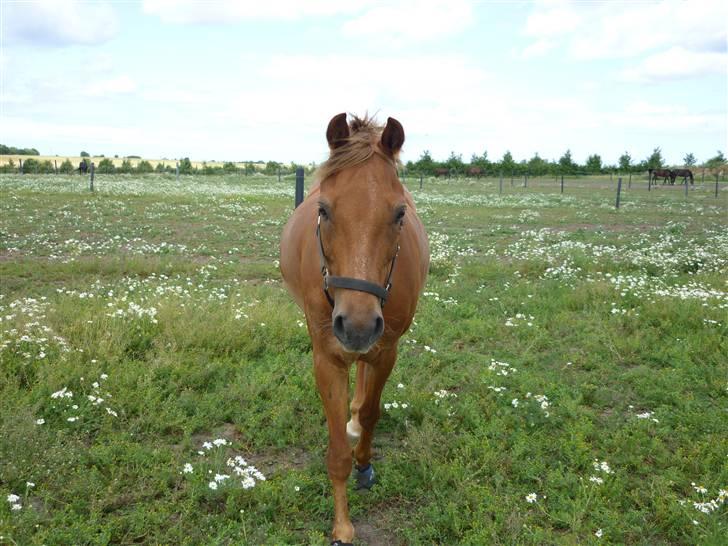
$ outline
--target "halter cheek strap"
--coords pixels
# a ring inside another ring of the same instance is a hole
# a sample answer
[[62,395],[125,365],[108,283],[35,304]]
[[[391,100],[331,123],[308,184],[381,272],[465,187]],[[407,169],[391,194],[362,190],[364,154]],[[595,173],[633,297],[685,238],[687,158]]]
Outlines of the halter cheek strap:
[[326,297],[333,309],[335,302],[328,290],[331,287],[359,291],[369,293],[379,298],[381,306],[383,307],[387,299],[392,286],[391,280],[399,250],[399,244],[397,250],[392,260],[384,287],[366,280],[349,277],[332,276],[329,273],[320,232],[321,217],[319,213],[317,222],[316,235],[323,279],[323,290]]

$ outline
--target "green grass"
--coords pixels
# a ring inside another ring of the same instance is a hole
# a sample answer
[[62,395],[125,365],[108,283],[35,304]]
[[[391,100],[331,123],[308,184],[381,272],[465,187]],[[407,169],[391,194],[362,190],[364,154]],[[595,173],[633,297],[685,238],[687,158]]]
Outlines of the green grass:
[[[409,182],[430,235],[434,261],[412,330],[401,340],[399,361],[382,397],[386,406],[374,441],[379,484],[368,494],[350,493],[351,515],[363,544],[723,544],[728,522],[722,490],[728,489],[728,199],[699,184],[685,199],[682,187],[647,189],[643,179],[624,191],[621,210],[614,210],[615,182],[602,178],[567,180],[563,197],[554,179],[530,180],[527,190],[506,180],[500,197],[497,179]],[[2,176],[0,189],[0,544],[326,544],[334,511],[325,468],[325,422],[311,372],[311,350],[302,315],[283,289],[277,269],[277,241],[293,202],[292,180],[228,177],[99,177],[92,195],[81,177]],[[246,489],[225,462],[238,454],[267,478]],[[214,490],[208,485],[216,473],[232,475]],[[715,500],[704,514],[693,505]],[[217,438],[227,445],[203,448]],[[65,388],[74,396],[50,396]]]

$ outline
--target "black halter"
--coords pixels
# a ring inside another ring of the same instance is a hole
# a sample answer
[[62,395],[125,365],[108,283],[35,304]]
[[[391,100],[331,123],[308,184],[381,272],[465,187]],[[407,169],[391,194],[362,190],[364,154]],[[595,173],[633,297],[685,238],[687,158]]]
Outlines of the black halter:
[[321,217],[319,213],[317,222],[316,233],[321,266],[321,271],[323,278],[323,290],[326,297],[332,308],[334,307],[335,303],[328,290],[329,286],[338,288],[361,291],[374,295],[380,299],[380,303],[383,308],[392,286],[391,279],[400,247],[397,244],[397,250],[392,260],[387,278],[383,287],[377,284],[365,280],[348,277],[331,276],[329,273],[320,233]]

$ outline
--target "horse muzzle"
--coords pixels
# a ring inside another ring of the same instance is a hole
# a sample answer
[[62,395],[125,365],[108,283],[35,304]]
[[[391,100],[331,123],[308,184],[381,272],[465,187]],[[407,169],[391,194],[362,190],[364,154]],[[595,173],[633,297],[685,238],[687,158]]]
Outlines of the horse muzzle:
[[333,317],[333,333],[346,351],[360,354],[368,352],[374,344],[378,341],[382,334],[384,329],[384,321],[381,313],[377,312],[373,313],[362,320],[361,318],[356,319],[344,313],[335,311]]

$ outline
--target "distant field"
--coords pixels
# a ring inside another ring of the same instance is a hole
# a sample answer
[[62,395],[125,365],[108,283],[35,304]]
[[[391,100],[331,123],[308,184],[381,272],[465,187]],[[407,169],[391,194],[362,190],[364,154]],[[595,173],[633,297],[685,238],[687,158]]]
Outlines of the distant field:
[[[75,167],[84,159],[80,156],[50,156],[0,155],[0,166],[7,164],[11,160],[17,165],[20,160],[25,160],[31,158],[38,161],[50,160],[52,164],[55,160],[59,167],[64,160],[68,159]],[[154,159],[144,158],[129,158],[129,160],[135,168],[139,162],[146,159],[154,168],[160,163],[166,166],[175,167],[177,160]],[[120,167],[125,158],[106,157],[112,161],[115,167]],[[93,161],[97,165],[105,157],[99,156],[93,156],[86,158],[89,162]],[[212,166],[221,166],[226,162],[222,161],[209,161],[205,164]],[[195,169],[202,167],[205,162],[191,160],[191,163]],[[234,164],[241,169],[245,167],[246,162],[238,162]],[[262,163],[256,163],[262,169],[265,165]]]
[[[378,483],[370,493],[349,495],[359,545],[462,544],[556,544],[725,545],[728,488],[728,188],[723,183],[716,199],[712,182],[689,189],[659,186],[648,192],[644,177],[625,180],[621,209],[614,208],[616,177],[568,179],[563,196],[555,179],[504,181],[502,196],[496,179],[408,181],[430,237],[433,264],[412,330],[401,340],[399,361],[383,395],[384,411],[374,443]],[[273,177],[205,176],[99,176],[93,195],[81,176],[0,175],[0,537],[2,544],[327,544],[333,510],[325,466],[325,420],[311,372],[311,350],[302,315],[283,289],[277,267],[279,233],[292,210],[293,184]]]

